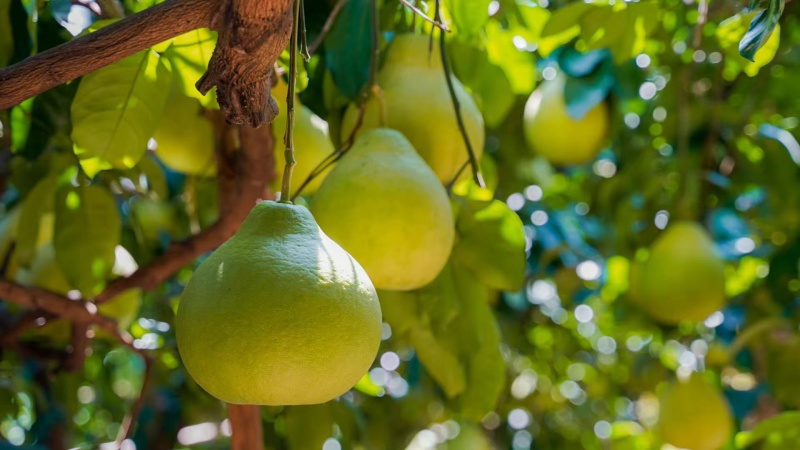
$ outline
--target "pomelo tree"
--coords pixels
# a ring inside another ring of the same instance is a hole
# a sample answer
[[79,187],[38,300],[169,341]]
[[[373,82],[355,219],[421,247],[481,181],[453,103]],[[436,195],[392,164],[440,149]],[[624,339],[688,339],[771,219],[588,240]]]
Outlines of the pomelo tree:
[[795,448],[799,445],[798,293],[800,289],[800,145],[797,141],[800,7],[791,1],[331,0],[0,0],[0,448],[467,449],[661,449]]

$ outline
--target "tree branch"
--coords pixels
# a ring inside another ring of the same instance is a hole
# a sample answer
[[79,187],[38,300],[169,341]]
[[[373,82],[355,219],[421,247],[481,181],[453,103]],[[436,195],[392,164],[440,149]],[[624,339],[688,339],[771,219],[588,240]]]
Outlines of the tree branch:
[[0,110],[6,109],[56,86],[72,80],[164,41],[197,28],[209,26],[218,3],[211,0],[167,0],[167,1],[96,31],[40,53],[12,66],[0,70]]
[[[229,418],[233,432],[231,442],[231,450],[252,450],[263,449],[263,432],[259,407],[254,405],[228,405],[228,412]],[[243,433],[238,431],[246,431]]]

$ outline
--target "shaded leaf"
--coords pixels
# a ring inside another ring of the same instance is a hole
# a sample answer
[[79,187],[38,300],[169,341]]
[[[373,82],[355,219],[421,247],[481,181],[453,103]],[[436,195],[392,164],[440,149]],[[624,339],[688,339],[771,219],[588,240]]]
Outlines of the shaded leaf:
[[748,60],[755,62],[755,56],[758,50],[764,46],[777,26],[779,19],[783,12],[785,0],[770,0],[768,8],[757,13],[750,23],[749,28],[739,43],[739,53]]
[[22,205],[19,220],[16,244],[15,256],[20,266],[27,267],[31,264],[35,256],[38,245],[42,220],[46,214],[52,213],[55,205],[54,201],[57,184],[57,177],[50,176],[38,182],[26,197]]
[[73,124],[72,136],[75,151],[88,175],[93,176],[100,170],[107,168],[130,168],[137,164],[146,151],[148,141],[152,136],[165,105],[171,84],[169,69],[155,52],[148,50],[124,59],[85,76],[81,82],[71,108]]
[[488,201],[460,198],[456,200],[458,204],[457,229],[458,240],[454,248],[453,260],[462,264],[472,272],[473,276],[481,282],[495,289],[512,291],[520,289],[523,283],[526,265],[524,228],[521,219],[504,203],[497,200]]
[[445,4],[452,19],[452,26],[459,35],[472,36],[478,33],[489,19],[488,10],[491,0],[473,0],[469,1],[455,0],[448,0]]
[[764,420],[760,422],[751,430],[737,433],[734,440],[736,449],[744,449],[750,447],[759,442],[764,441],[765,449],[794,448],[800,447],[800,412],[794,411],[788,411]]
[[56,259],[69,282],[85,295],[90,297],[100,292],[113,267],[115,259],[115,247],[120,243],[121,227],[121,219],[112,196],[105,188],[98,186],[74,186],[68,185],[59,188],[56,194],[54,244],[56,252]]
[[200,101],[203,106],[210,109],[219,109],[216,99],[216,88],[204,96],[196,89],[195,84],[207,70],[209,62],[215,48],[217,40],[217,33],[206,28],[201,28],[178,36],[174,38],[164,54],[171,64],[172,72],[179,91]]
[[371,11],[371,2],[367,0],[350,0],[345,5],[325,40],[326,57],[325,62],[332,75],[333,79],[340,92],[353,101],[356,98],[369,79],[369,70],[371,55],[371,32],[372,28]]

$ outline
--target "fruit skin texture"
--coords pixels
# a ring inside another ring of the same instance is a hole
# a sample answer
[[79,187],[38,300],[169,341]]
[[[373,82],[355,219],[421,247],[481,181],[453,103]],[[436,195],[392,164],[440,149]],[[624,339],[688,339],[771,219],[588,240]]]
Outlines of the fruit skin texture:
[[[295,100],[294,130],[295,164],[291,182],[291,194],[295,194],[311,173],[324,159],[336,150],[329,136],[327,123],[308,108],[299,103],[299,99]],[[286,110],[287,85],[281,78],[277,85],[272,88],[272,92],[278,104],[280,112],[274,121],[272,126],[275,142],[274,151],[276,178],[271,185],[272,189],[277,192],[281,190],[281,184],[285,162],[285,154],[284,137],[287,117]],[[301,195],[311,195],[316,191],[332,168],[331,166],[312,180],[302,191]]]
[[[22,284],[42,288],[65,296],[72,289],[63,272],[55,259],[55,250],[51,242],[39,248],[29,270],[20,269],[17,275],[17,281]],[[142,293],[140,289],[131,289],[122,293],[110,300],[98,306],[98,312],[116,320],[119,330],[126,330],[136,317],[142,302],[141,297]],[[46,338],[56,343],[66,342],[70,339],[71,329],[69,322],[61,318],[47,322],[44,326],[35,329],[23,336],[25,338]],[[98,337],[105,336],[103,329],[98,331]]]
[[451,206],[446,191],[434,174],[400,132],[387,129],[376,129],[361,133],[348,153],[342,158],[315,195],[311,203],[311,210],[323,230],[361,263],[378,289],[397,290],[412,290],[426,285],[435,279],[447,262],[453,245],[455,232]]
[[226,402],[235,404],[290,405],[323,403],[342,395],[366,373],[376,356],[381,339],[381,311],[376,292],[366,273],[354,259],[322,232],[307,209],[291,204],[262,202],[253,209],[237,233],[199,266],[184,291],[175,322],[178,349],[188,372],[210,394]]
[[[433,52],[429,52],[429,36],[407,34],[397,36],[392,42],[385,62],[376,79],[382,91],[382,99],[371,96],[367,103],[363,123],[359,131],[383,127],[391,128],[402,132],[443,183],[450,183],[468,159],[467,149],[460,132],[441,63],[439,48],[435,44]],[[483,118],[475,102],[458,79],[452,77],[454,86],[470,141],[477,158],[482,157],[485,135]],[[343,118],[342,138],[349,136],[357,120],[360,108],[350,105]]]
[[724,397],[703,379],[701,374],[693,373],[689,379],[683,382],[679,382],[669,388],[662,399],[659,426],[660,432],[667,442],[677,447],[692,450],[719,450],[730,438],[733,431],[732,416],[729,405]]
[[564,90],[566,79],[564,75],[559,75],[556,79],[543,82],[541,86],[534,91],[526,104],[523,123],[524,132],[529,146],[533,151],[556,165],[578,165],[592,161],[602,148],[609,130],[609,114],[607,105],[603,102],[595,106],[581,120],[575,120],[568,115],[564,94]]
[[717,254],[710,236],[699,224],[691,222],[676,222],[668,227],[656,240],[651,248],[649,258],[644,263],[635,263],[631,269],[631,300],[656,320],[666,324],[676,324],[684,320],[698,322],[705,320],[710,315],[724,306],[726,302],[724,272],[724,263]]
[[173,92],[169,99],[161,120],[154,136],[157,143],[156,154],[163,163],[172,170],[190,175],[213,176],[216,172],[216,166],[214,150],[215,146],[215,135],[212,123],[202,115],[203,109],[199,101],[178,92]]

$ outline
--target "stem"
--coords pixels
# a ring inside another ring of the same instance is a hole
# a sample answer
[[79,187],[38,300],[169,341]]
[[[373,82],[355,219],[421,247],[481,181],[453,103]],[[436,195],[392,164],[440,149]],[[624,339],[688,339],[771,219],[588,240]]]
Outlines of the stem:
[[[370,63],[370,68],[368,84],[363,94],[359,105],[360,109],[358,117],[354,127],[347,139],[342,145],[342,147],[324,158],[314,169],[298,189],[292,198],[292,200],[296,198],[311,181],[323,173],[340,159],[353,146],[357,132],[361,128],[366,109],[366,105],[369,98],[370,93],[377,88],[377,75],[380,56],[379,33],[379,24],[377,0],[371,1],[371,14],[372,28],[371,33],[372,55]],[[342,5],[346,0],[340,2]]]
[[441,22],[441,17],[438,21],[430,18],[423,12],[414,6],[406,0],[399,0],[402,4],[409,8],[415,15],[430,23],[441,30],[447,32],[451,31],[448,27]]
[[[473,173],[473,179],[479,187],[485,188],[485,184],[478,165],[477,159],[466,129],[461,110],[460,103],[457,97],[452,77],[446,50],[446,46],[445,31],[440,30],[440,47],[441,59],[448,88],[455,111],[456,119],[461,133],[466,146],[470,165]],[[435,20],[442,23],[441,10],[441,0],[436,0],[435,9]]]
[[294,152],[293,130],[294,126],[294,109],[297,69],[298,39],[302,0],[295,0],[292,33],[290,41],[290,60],[289,75],[287,95],[287,119],[284,139],[285,147],[285,165],[282,183],[281,202],[291,203],[291,179],[294,166],[296,163]]
[[733,360],[738,353],[749,343],[755,338],[767,331],[782,327],[786,327],[791,325],[787,319],[779,317],[770,318],[764,319],[750,326],[737,336],[731,345],[728,350],[728,356],[730,360]]

